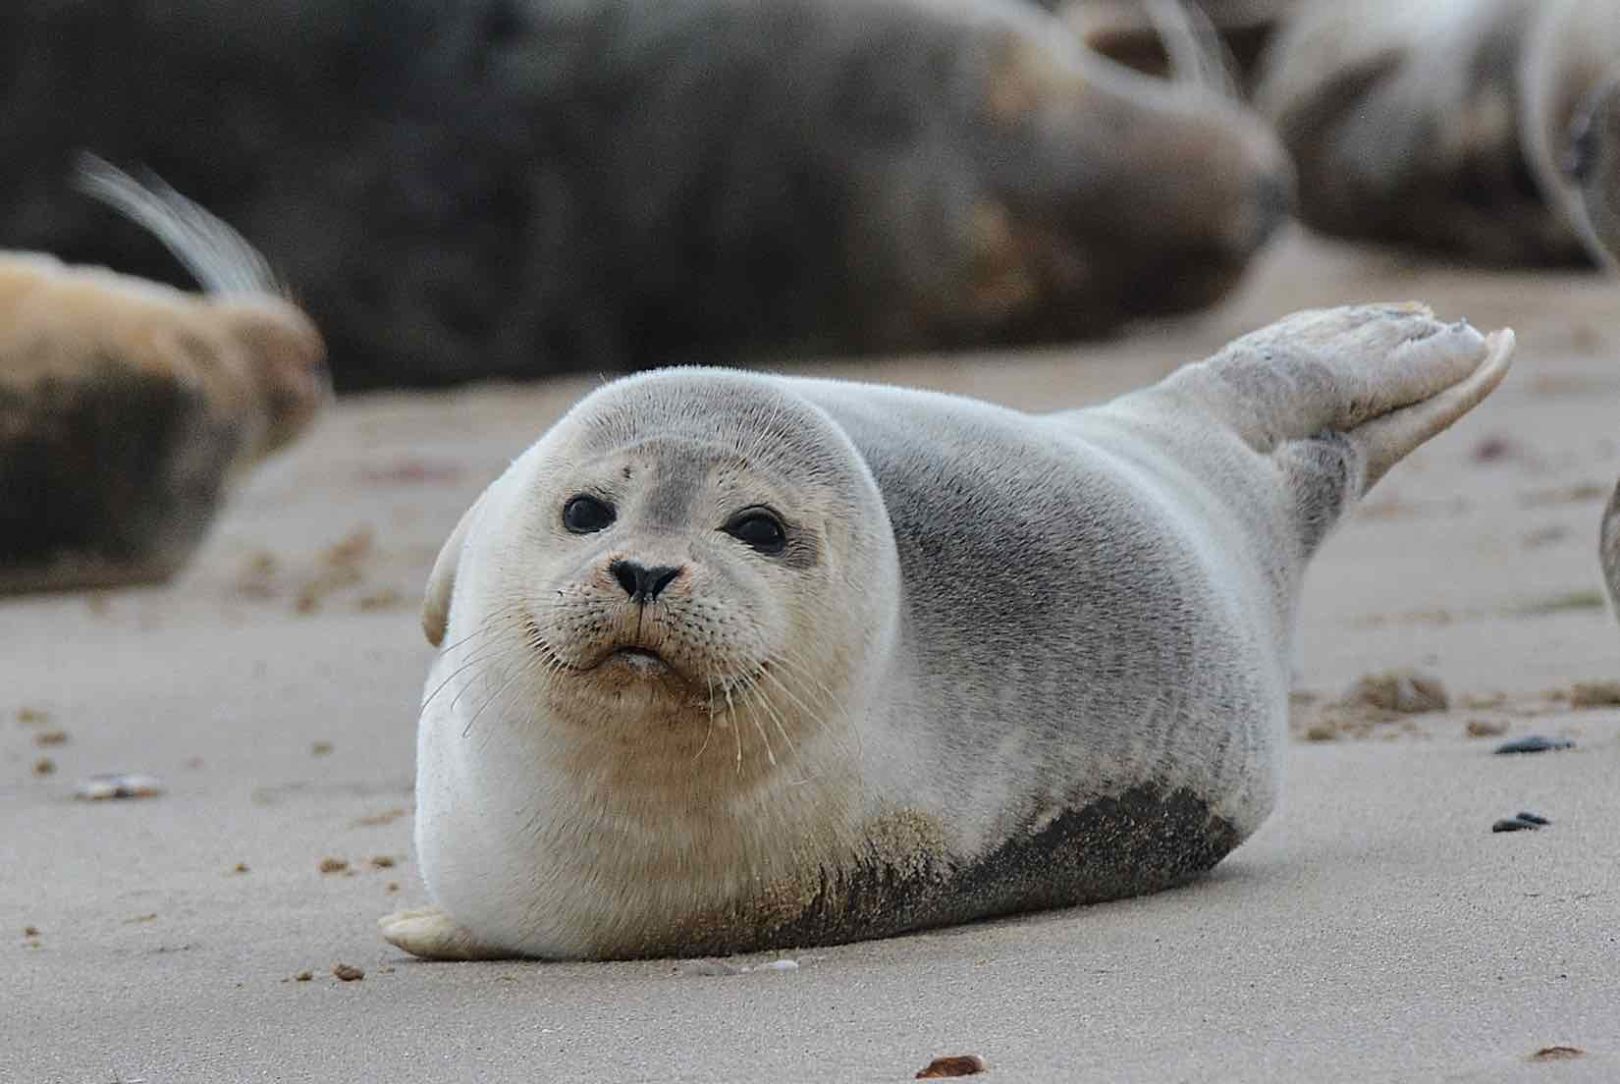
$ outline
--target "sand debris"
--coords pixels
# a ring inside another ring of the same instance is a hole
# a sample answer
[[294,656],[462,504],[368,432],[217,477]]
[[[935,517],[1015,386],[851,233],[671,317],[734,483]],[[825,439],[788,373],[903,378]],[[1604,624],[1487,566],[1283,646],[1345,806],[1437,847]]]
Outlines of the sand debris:
[[928,1079],[960,1077],[981,1074],[988,1071],[988,1066],[983,1058],[975,1054],[965,1054],[936,1057],[926,1066],[915,1074],[915,1079]]
[[1572,740],[1563,738],[1550,738],[1539,735],[1531,735],[1501,743],[1493,752],[1499,755],[1528,754],[1573,748],[1575,744]]
[[163,794],[163,785],[159,779],[149,775],[126,773],[104,773],[95,775],[79,783],[75,791],[75,798],[94,801],[138,799],[155,797]]
[[333,965],[331,972],[337,979],[345,983],[362,980],[365,976],[365,972],[361,968],[343,963],[338,963]]
[[1438,678],[1411,669],[1398,669],[1364,676],[1353,685],[1340,703],[1347,706],[1358,706],[1400,715],[1445,711],[1449,706],[1449,696]]
[[297,973],[292,977],[294,982],[310,982],[313,978],[313,973],[308,970],[304,970]]
[[18,723],[24,725],[38,725],[46,723],[52,718],[48,710],[25,706],[17,709],[16,718]]
[[33,765],[33,771],[34,775],[43,777],[54,774],[57,768],[56,764],[52,758],[48,757],[40,757]]
[[328,741],[314,741],[311,746],[311,755],[317,757],[330,755],[334,750],[334,746],[332,742]]
[[349,861],[336,857],[323,857],[318,866],[319,872],[323,874],[332,874],[346,872],[349,868]]
[[1529,1056],[1529,1060],[1543,1062],[1547,1061],[1570,1060],[1584,1056],[1586,1052],[1580,1048],[1564,1045],[1557,1045],[1542,1048]]
[[[1375,737],[1396,738],[1402,733],[1419,733],[1410,716],[1447,710],[1451,701],[1439,678],[1413,670],[1400,669],[1366,675],[1361,678],[1339,699],[1313,706],[1303,698],[1292,698],[1294,729],[1308,742],[1326,742],[1348,737],[1362,739]],[[1400,724],[1392,731],[1385,724]]]
[[1501,736],[1507,732],[1508,724],[1502,720],[1470,719],[1465,725],[1465,734],[1471,738],[1479,738]]
[[353,823],[355,827],[373,827],[387,825],[406,815],[408,811],[402,808],[393,808],[382,812],[357,818]]
[[1492,833],[1502,833],[1529,830],[1536,830],[1552,823],[1549,819],[1531,812],[1521,811],[1513,817],[1496,821],[1492,827]]
[[1620,681],[1591,681],[1575,683],[1570,691],[1569,698],[1570,707],[1578,709],[1620,706]]
[[57,746],[64,744],[68,741],[68,734],[61,730],[50,730],[36,733],[33,740],[35,745],[41,747]]
[[394,867],[397,863],[396,857],[388,855],[378,855],[370,858],[369,861],[370,866],[375,869],[385,869]]

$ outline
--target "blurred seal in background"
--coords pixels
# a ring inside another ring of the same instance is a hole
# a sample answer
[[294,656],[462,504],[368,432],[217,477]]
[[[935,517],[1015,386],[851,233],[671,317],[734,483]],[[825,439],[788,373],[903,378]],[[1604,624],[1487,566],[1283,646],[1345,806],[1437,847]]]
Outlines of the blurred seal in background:
[[208,290],[205,297],[94,267],[71,266],[49,256],[0,251],[0,593],[161,581],[179,569],[206,532],[233,479],[304,430],[329,392],[322,340],[310,320],[292,304],[262,258],[228,226],[158,181],[147,188],[98,160],[87,160],[78,174],[79,187],[155,234]]
[[1155,80],[1108,61],[1040,5],[1012,0],[457,0],[306,0],[269,4],[199,0],[113,5],[18,0],[0,7],[0,243],[160,276],[172,273],[139,235],[83,208],[54,182],[74,147],[148,165],[257,241],[327,335],[338,388],[631,369],[685,360],[750,361],[792,354],[882,352],[1052,341],[1104,334],[1135,318],[1200,309],[1228,291],[1290,206],[1290,167],[1264,123],[1195,75],[1199,45],[1168,23],[1182,77]]
[[1283,20],[1262,62],[1256,104],[1274,122],[1298,169],[1300,216],[1308,225],[1330,234],[1399,244],[1500,266],[1583,264],[1604,256],[1587,225],[1582,193],[1568,175],[1568,158],[1583,109],[1620,53],[1620,5],[1608,0],[1304,0]]

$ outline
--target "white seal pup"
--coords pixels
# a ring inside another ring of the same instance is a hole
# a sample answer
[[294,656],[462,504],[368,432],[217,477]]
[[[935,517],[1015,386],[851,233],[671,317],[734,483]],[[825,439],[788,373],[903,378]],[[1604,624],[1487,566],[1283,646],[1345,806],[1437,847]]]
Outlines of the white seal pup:
[[383,918],[385,938],[420,957],[616,958],[720,953],[850,941],[1000,914],[1129,896],[1178,884],[1213,866],[1262,823],[1274,803],[1285,730],[1294,610],[1307,559],[1344,510],[1400,458],[1474,407],[1503,378],[1513,342],[1404,304],[1303,313],[1251,335],[1156,385],[1096,408],[1037,415],[927,391],[706,369],[666,369],[613,382],[583,399],[489,487],[453,532],[430,577],[423,626],[441,651],[427,684],[419,731],[416,842],[433,908]]

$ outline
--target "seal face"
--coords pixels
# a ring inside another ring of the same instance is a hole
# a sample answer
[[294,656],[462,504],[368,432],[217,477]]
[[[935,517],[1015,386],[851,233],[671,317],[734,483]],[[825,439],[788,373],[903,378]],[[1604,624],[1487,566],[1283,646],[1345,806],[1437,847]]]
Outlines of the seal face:
[[427,684],[419,733],[417,847],[436,910],[389,916],[384,935],[417,955],[596,958],[725,952],[846,941],[1024,910],[1109,899],[1167,888],[1210,868],[1260,824],[1272,805],[1285,720],[1293,607],[1305,560],[1343,509],[1406,452],[1462,415],[1501,379],[1511,341],[1437,323],[1415,306],[1304,313],[1108,407],[1034,416],[955,397],[891,388],[697,369],[659,371],[606,386],[579,403],[487,490],[454,531],[430,579],[423,625],[442,651]]

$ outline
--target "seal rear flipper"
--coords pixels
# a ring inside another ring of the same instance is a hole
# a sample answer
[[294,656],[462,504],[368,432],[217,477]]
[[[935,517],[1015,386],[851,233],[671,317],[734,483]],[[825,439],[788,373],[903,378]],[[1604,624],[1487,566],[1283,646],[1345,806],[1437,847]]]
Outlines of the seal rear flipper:
[[1151,393],[1167,395],[1177,410],[1200,409],[1229,427],[1256,452],[1275,457],[1295,497],[1308,545],[1314,545],[1348,502],[1362,495],[1399,460],[1466,414],[1497,386],[1505,374],[1515,341],[1510,330],[1484,335],[1465,322],[1442,323],[1420,304],[1385,304],[1301,312],[1237,340],[1209,360],[1184,367]]

